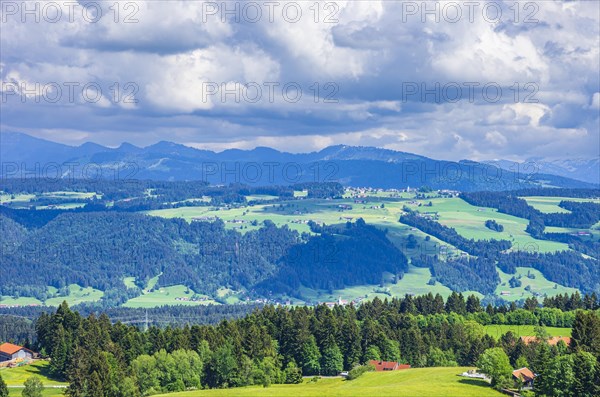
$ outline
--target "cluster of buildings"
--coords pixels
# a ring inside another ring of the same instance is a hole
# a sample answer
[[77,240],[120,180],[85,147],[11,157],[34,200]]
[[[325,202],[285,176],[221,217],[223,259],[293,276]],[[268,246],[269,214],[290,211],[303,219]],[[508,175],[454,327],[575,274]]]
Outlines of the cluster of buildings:
[[193,302],[203,302],[208,300],[210,298],[204,297],[176,297],[175,299],[176,301]]
[[[535,379],[538,375],[526,367],[513,370],[512,373],[512,377],[514,382],[520,386],[519,389],[526,390],[532,389],[534,384]],[[565,343],[568,347],[571,342],[571,338],[569,337],[556,336],[548,339],[547,341],[549,345],[554,346],[561,342]],[[484,374],[479,373],[474,370],[469,370],[469,371],[462,373],[461,376],[472,378],[478,378],[486,380],[490,379]],[[536,343],[540,340],[535,336],[521,336],[520,339],[524,344]]]

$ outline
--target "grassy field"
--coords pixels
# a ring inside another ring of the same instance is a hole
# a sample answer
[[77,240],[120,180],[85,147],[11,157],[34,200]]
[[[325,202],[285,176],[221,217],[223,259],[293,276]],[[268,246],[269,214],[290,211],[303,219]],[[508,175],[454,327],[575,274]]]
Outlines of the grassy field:
[[[395,296],[403,296],[407,294],[422,295],[431,292],[434,294],[438,293],[445,298],[450,295],[452,291],[448,288],[439,283],[432,286],[427,284],[431,277],[430,269],[424,268],[418,268],[410,265],[409,270],[397,284],[392,283],[394,277],[390,274],[386,274],[386,279],[383,287],[376,285],[363,285],[350,287],[339,290],[335,290],[330,293],[324,290],[318,290],[303,288],[301,290],[303,297],[312,302],[336,301],[340,298],[349,301],[359,297],[367,300],[371,300],[378,296],[381,300]],[[480,293],[473,291],[465,292],[466,295],[473,294],[477,296],[482,297]]]
[[[551,252],[568,249],[568,244],[535,239],[525,232],[528,223],[525,219],[499,213],[494,209],[475,207],[458,198],[435,198],[420,200],[411,200],[404,198],[367,197],[365,203],[355,203],[354,199],[349,198],[333,201],[312,199],[285,201],[272,204],[261,204],[228,209],[212,207],[187,207],[150,211],[146,212],[151,215],[169,218],[178,217],[191,221],[195,217],[217,217],[226,222],[226,227],[238,229],[243,232],[259,228],[264,220],[270,220],[279,226],[285,225],[300,232],[311,232],[306,222],[310,220],[332,224],[363,218],[368,223],[405,235],[408,227],[398,222],[404,204],[421,212],[438,212],[440,224],[455,228],[463,237],[478,239],[506,239],[512,241],[515,250],[535,250],[543,252]],[[504,226],[504,232],[495,232],[484,226],[487,219],[493,219]],[[433,207],[418,206],[419,202],[426,205],[431,200]],[[256,221],[258,225],[252,226],[251,221]],[[412,234],[419,234],[414,229]],[[347,209],[341,209],[345,205]]]
[[[495,291],[497,295],[501,295],[502,290],[511,293],[508,295],[502,295],[502,298],[507,301],[515,301],[535,296],[535,294],[552,296],[554,295],[567,293],[570,294],[575,293],[578,289],[561,286],[546,279],[540,271],[531,268],[517,267],[515,275],[507,274],[498,269],[498,273],[501,279],[501,282]],[[508,282],[514,275],[517,279],[520,275],[521,287],[511,288]],[[525,289],[529,286],[529,290]]]
[[270,195],[263,195],[257,194],[255,195],[249,195],[245,196],[246,200],[249,201],[271,201],[276,200],[280,197],[276,196]]
[[600,203],[600,200],[596,199],[580,199],[574,198],[552,197],[544,197],[532,196],[530,197],[520,197],[525,200],[526,200],[529,205],[537,209],[542,212],[547,213],[566,213],[571,212],[558,206],[561,201],[566,201],[591,202]]
[[[42,393],[42,397],[64,396],[64,388],[50,388],[46,387],[43,391]],[[22,388],[9,388],[9,392],[8,396],[11,397],[21,397],[22,395]]]
[[43,303],[39,300],[35,298],[31,297],[22,297],[16,298],[9,296],[0,296],[0,305],[15,306],[43,305]]
[[34,199],[36,196],[32,194],[22,194],[12,195],[4,193],[0,193],[0,204],[3,205],[9,204],[13,208],[23,208],[31,206],[30,200]]
[[[449,227],[455,228],[457,232],[467,239],[503,239],[510,240],[513,244],[513,249],[520,250],[533,250],[543,252],[552,252],[562,250],[568,250],[568,244],[535,239],[525,231],[529,221],[525,219],[497,212],[496,209],[472,206],[459,198],[448,199],[431,199],[433,207],[419,207],[420,212],[429,211],[437,212],[439,216],[438,222]],[[488,229],[484,224],[489,218],[503,225],[505,231],[499,232]]]
[[[64,388],[68,384],[57,380],[49,376],[48,371],[49,362],[45,361],[35,361],[33,364],[15,368],[0,368],[0,374],[9,388],[9,397],[21,396],[23,384],[30,376],[39,376],[45,387],[42,396],[44,397],[55,396],[63,396]],[[51,386],[61,386],[61,388],[56,388]]]
[[182,305],[191,306],[195,305],[218,304],[217,302],[211,299],[207,299],[203,301],[180,300],[183,298],[191,299],[194,295],[194,291],[191,290],[182,285],[174,285],[176,286],[165,287],[149,292],[135,298],[131,299],[124,304],[125,307],[138,308],[148,308],[166,305]]
[[[94,302],[98,301],[103,297],[104,293],[91,287],[83,288],[76,284],[70,284],[69,287],[69,296],[51,298],[46,300],[45,304],[49,306],[56,306],[60,305],[63,301],[67,301],[70,306],[85,302]],[[50,290],[54,287],[49,287]]]
[[26,379],[34,375],[39,376],[46,386],[65,386],[68,384],[52,378],[49,374],[49,362],[44,360],[38,360],[29,365],[13,368],[0,368],[0,374],[8,386],[22,386]]
[[[83,288],[76,284],[71,284],[69,287],[69,294],[66,296],[58,296],[48,299],[44,302],[32,297],[22,297],[16,298],[8,296],[4,296],[0,297],[0,304],[5,305],[16,305],[20,306],[35,305],[58,306],[65,300],[71,306],[79,303],[88,302],[95,302],[100,300],[104,294],[102,291],[89,287]],[[47,291],[51,294],[55,294],[59,291],[55,287],[49,286]]]
[[62,191],[57,191],[55,192],[49,192],[37,195],[33,194],[22,194],[12,195],[1,192],[0,195],[0,204],[4,205],[9,204],[13,208],[28,208],[32,205],[31,200],[38,198],[49,199],[56,199],[58,204],[53,206],[44,205],[35,207],[38,209],[45,209],[49,208],[62,209],[71,209],[80,207],[84,205],[84,203],[80,203],[72,202],[74,203],[63,202],[68,199],[89,199],[93,197],[100,197],[102,196],[95,193],[72,192]]
[[365,373],[362,377],[352,381],[347,381],[340,378],[324,378],[312,383],[305,379],[305,383],[298,385],[273,385],[267,388],[259,387],[251,387],[194,391],[163,395],[163,397],[281,397],[289,396],[300,397],[370,397],[379,396],[410,397],[489,397],[499,397],[503,395],[494,390],[484,381],[465,378],[456,376],[470,368],[454,367],[456,368],[433,368],[413,369],[398,371]]
[[[517,336],[535,336],[534,325],[496,325],[492,324],[490,325],[484,326],[487,334],[497,339],[503,335],[510,331]],[[571,328],[546,327],[546,330],[550,336],[571,336]]]

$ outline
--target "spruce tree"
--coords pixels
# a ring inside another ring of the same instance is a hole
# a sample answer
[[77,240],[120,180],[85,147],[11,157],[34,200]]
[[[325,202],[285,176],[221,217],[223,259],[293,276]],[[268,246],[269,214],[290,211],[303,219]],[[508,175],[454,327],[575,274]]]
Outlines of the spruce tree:
[[1,375],[0,376],[0,397],[8,397],[8,389],[6,384],[3,379]]

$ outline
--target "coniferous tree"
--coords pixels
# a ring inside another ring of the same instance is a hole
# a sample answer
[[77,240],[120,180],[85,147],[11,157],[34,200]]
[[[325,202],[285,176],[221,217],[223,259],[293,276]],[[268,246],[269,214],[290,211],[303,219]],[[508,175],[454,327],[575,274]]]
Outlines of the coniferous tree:
[[3,379],[1,375],[0,376],[0,397],[8,397],[8,393],[9,393],[7,386]]
[[598,362],[592,354],[582,351],[578,351],[573,358],[573,372],[574,378],[572,391],[574,396],[583,397],[593,397],[598,395],[600,391],[600,384],[596,384],[595,381],[597,377]]
[[287,365],[284,371],[284,383],[289,384],[297,384],[302,383],[302,371],[298,367],[294,361],[290,361]]
[[353,309],[345,320],[342,326],[341,335],[342,342],[341,346],[344,358],[344,368],[349,370],[360,362],[362,352],[361,347],[361,341],[359,328],[356,322]]
[[571,346],[574,351],[584,351],[592,353],[596,358],[600,357],[600,316],[594,312],[577,311],[572,331]]
[[339,374],[343,369],[343,357],[341,352],[338,346],[333,342],[328,344],[328,346],[324,349],[321,360],[322,361],[321,368],[321,372],[325,375],[334,376]]
[[475,313],[481,311],[481,304],[479,298],[478,299],[475,295],[471,295],[467,298],[466,307],[466,311],[469,313]]
[[321,354],[316,343],[314,336],[311,335],[304,343],[301,348],[300,359],[300,365],[304,374],[309,375],[318,375],[321,370]]

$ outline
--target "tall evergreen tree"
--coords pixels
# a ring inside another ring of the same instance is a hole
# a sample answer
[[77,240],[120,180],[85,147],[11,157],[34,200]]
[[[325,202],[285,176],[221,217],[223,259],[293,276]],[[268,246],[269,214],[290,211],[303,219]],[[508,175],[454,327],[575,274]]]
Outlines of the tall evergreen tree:
[[594,312],[577,311],[572,330],[571,342],[571,346],[574,351],[578,351],[580,350],[592,353],[595,357],[600,358],[600,316]]
[[574,396],[583,397],[592,397],[600,395],[600,384],[595,383],[597,376],[596,372],[598,369],[598,362],[594,356],[590,353],[579,351],[573,356],[573,371],[574,377],[573,388],[572,388]]
[[8,393],[9,393],[7,386],[1,375],[0,376],[0,397],[8,397]]

